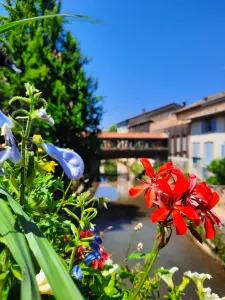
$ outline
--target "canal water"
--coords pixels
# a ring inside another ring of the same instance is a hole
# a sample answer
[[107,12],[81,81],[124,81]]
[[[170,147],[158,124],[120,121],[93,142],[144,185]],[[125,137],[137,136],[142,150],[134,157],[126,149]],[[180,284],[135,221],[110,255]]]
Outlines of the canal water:
[[[106,197],[109,199],[108,206],[108,210],[103,210],[100,214],[96,222],[98,230],[102,231],[109,226],[113,226],[113,229],[109,231],[105,234],[104,245],[107,251],[112,254],[112,257],[115,263],[122,262],[134,227],[139,222],[143,223],[143,228],[137,233],[132,250],[135,250],[137,243],[142,242],[144,246],[143,252],[148,252],[151,248],[153,244],[156,230],[156,226],[152,224],[149,216],[152,210],[146,209],[143,196],[136,198],[130,198],[128,192],[131,186],[135,185],[135,177],[125,165],[121,164],[118,168],[119,172],[118,176],[111,176],[110,181],[108,176],[101,176],[100,182],[94,183],[93,187],[96,197]],[[163,266],[165,268],[178,267],[179,271],[174,276],[175,282],[180,284],[181,275],[186,271],[190,270],[194,272],[211,274],[213,278],[205,281],[205,287],[211,287],[213,292],[225,297],[225,279],[224,272],[219,265],[210,257],[203,252],[186,236],[176,236],[174,233],[169,243],[165,248],[161,250],[159,259],[156,263],[155,268]],[[186,295],[182,298],[192,300],[198,299],[194,291],[195,286],[190,284],[186,289]]]

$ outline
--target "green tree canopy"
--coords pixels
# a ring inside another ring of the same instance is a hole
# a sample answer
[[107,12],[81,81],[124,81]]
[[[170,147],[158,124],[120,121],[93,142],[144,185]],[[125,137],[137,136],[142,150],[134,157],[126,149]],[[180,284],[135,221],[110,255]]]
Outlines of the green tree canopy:
[[[90,162],[95,154],[98,152],[98,141],[95,134],[99,131],[99,126],[102,116],[101,97],[96,96],[97,81],[85,73],[84,67],[90,60],[81,54],[79,44],[71,33],[65,29],[65,20],[62,18],[54,18],[52,19],[45,19],[30,23],[29,26],[23,26],[7,33],[1,38],[5,40],[4,46],[7,52],[12,56],[16,63],[16,66],[22,70],[22,74],[16,74],[6,68],[0,69],[0,95],[1,105],[4,110],[10,112],[10,108],[8,105],[8,99],[14,95],[24,95],[24,83],[29,82],[42,92],[44,98],[47,99],[49,109],[55,121],[55,125],[50,131],[48,139],[60,146],[67,146],[79,152],[85,160]],[[1,23],[3,24],[10,21],[14,21],[25,18],[43,15],[60,13],[61,7],[61,0],[6,0],[4,6],[8,14],[8,18],[1,17]],[[84,136],[83,132],[89,132],[89,134]],[[46,130],[41,128],[40,131]]]
[[110,132],[117,132],[117,125],[111,125],[108,130]]

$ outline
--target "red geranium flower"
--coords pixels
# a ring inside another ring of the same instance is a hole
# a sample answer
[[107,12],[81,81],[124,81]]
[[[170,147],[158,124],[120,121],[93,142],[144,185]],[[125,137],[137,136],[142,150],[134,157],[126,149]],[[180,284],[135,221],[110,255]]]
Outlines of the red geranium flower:
[[[206,234],[206,238],[209,239],[213,239],[211,238],[215,237],[216,233],[214,226],[216,224],[219,226],[221,223],[220,219],[210,210],[215,207],[219,201],[219,196],[216,192],[212,192],[212,191],[205,183],[201,183],[196,186],[195,191],[196,191],[196,195],[200,201],[198,201],[198,205],[199,204],[197,208],[202,221],[204,221],[204,226]],[[198,223],[196,224],[195,222],[195,225],[199,225]]]
[[152,214],[151,219],[153,223],[158,222],[164,222],[172,212],[173,221],[174,227],[175,225],[177,235],[182,235],[186,233],[188,227],[184,219],[184,215],[190,220],[195,220],[200,219],[198,215],[195,208],[188,206],[183,205],[182,196],[187,192],[190,187],[190,182],[184,176],[178,176],[176,180],[173,184],[169,185],[169,183],[163,179],[158,180],[159,189],[161,192],[161,207],[159,208]]
[[90,230],[86,230],[88,231],[80,231],[80,238],[85,238],[92,237],[94,235],[92,231]]
[[175,169],[172,163],[170,162],[167,163],[162,166],[156,174],[151,164],[148,159],[142,158],[141,161],[142,164],[145,169],[145,175],[149,177],[151,181],[150,182],[144,181],[146,180],[141,180],[142,184],[134,187],[129,190],[129,193],[131,197],[136,197],[140,195],[144,190],[145,192],[146,205],[148,208],[152,207],[157,197],[158,184],[158,180],[159,178],[163,178],[168,180],[171,175],[172,172],[176,173],[180,172],[179,170]]
[[95,261],[92,263],[92,267],[95,269],[103,270],[104,266],[104,262],[110,259],[111,258],[111,254],[110,254],[106,252],[105,251],[105,250],[103,246],[100,246],[100,251],[101,257],[100,259]]

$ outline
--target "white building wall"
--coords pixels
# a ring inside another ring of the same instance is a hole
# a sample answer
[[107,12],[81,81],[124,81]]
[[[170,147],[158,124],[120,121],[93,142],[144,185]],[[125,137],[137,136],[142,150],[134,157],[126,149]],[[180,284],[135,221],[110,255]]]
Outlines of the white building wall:
[[[216,122],[216,132],[212,133],[202,133],[202,120],[192,122],[191,127],[189,139],[189,172],[197,175],[200,179],[204,179],[206,173],[206,167],[204,163],[205,157],[205,143],[212,143],[212,159],[220,159],[222,156],[222,147],[225,143],[225,117],[218,117]],[[197,163],[193,161],[194,154],[193,153],[193,143],[199,143],[199,159]]]

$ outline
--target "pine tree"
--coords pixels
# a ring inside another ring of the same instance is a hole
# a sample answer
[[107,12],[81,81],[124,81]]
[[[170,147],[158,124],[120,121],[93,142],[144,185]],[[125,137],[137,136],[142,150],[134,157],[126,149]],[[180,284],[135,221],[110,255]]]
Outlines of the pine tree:
[[[50,132],[48,140],[53,141],[59,146],[67,146],[79,152],[86,161],[87,164],[91,164],[99,149],[99,143],[96,137],[99,127],[102,115],[101,97],[94,96],[97,88],[97,82],[92,77],[85,74],[84,67],[89,61],[86,57],[82,56],[79,45],[73,35],[69,31],[65,30],[65,21],[61,18],[53,18],[51,19],[46,19],[31,23],[27,26],[23,26],[4,35],[4,45],[5,49],[15,61],[17,67],[22,70],[22,74],[16,74],[5,68],[0,70],[0,98],[1,108],[10,112],[10,108],[8,105],[8,99],[16,95],[24,95],[24,83],[29,82],[42,92],[43,97],[48,101],[48,107],[55,121],[55,125]],[[1,18],[1,23],[12,21],[35,16],[60,13],[61,5],[61,1],[57,0],[6,0],[4,6],[8,13],[8,19]],[[89,132],[88,136],[84,137],[83,132]],[[44,127],[40,130],[45,131]]]

